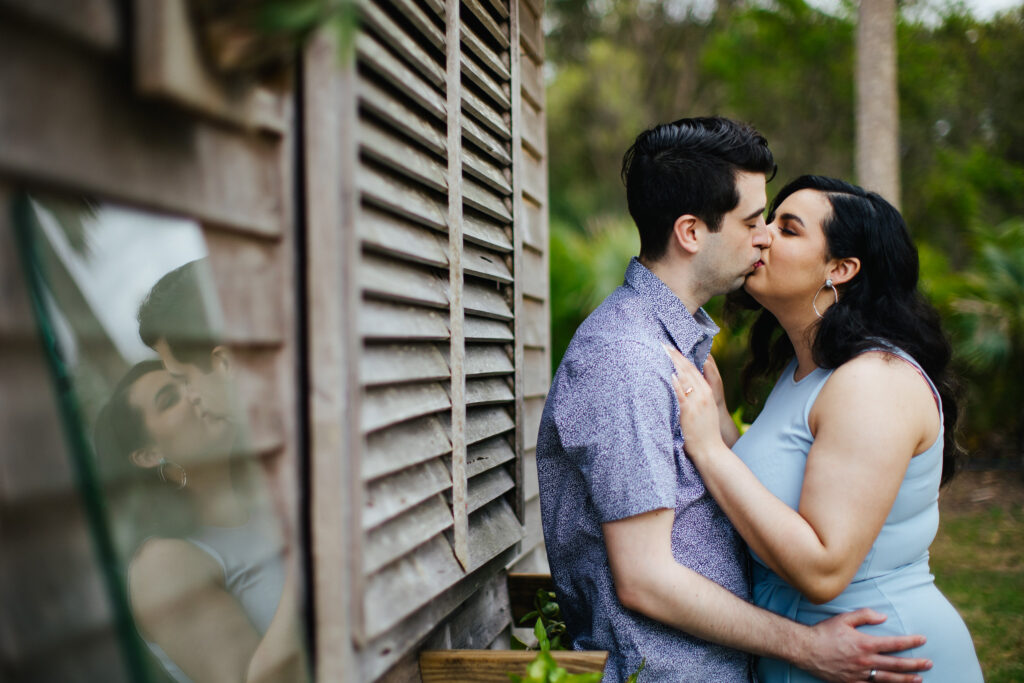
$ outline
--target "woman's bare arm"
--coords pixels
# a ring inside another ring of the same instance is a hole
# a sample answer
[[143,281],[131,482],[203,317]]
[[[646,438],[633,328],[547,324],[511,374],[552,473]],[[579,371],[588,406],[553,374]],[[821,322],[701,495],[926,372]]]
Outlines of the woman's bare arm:
[[[825,602],[835,597],[848,585],[887,518],[911,457],[929,446],[938,434],[939,417],[929,387],[911,365],[875,353],[857,357],[835,371],[822,390],[808,419],[815,439],[808,456],[799,510],[795,512],[764,487],[737,456],[726,447],[718,433],[713,395],[693,366],[686,367],[676,358],[681,415],[687,451],[705,480],[706,485],[748,544],[774,571],[814,602]],[[690,385],[695,389],[688,395],[682,394]]]
[[261,639],[236,598],[229,593],[224,584],[223,570],[211,556],[188,541],[177,539],[152,539],[143,545],[129,566],[131,605],[138,625],[146,639],[156,644],[196,683],[232,681],[302,681],[304,662],[294,613],[295,601],[284,595],[265,636]]

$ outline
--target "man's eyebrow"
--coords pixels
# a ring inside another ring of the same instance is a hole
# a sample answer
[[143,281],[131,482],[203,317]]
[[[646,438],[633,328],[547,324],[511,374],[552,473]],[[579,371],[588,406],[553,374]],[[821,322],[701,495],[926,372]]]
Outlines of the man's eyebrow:
[[794,214],[790,213],[785,213],[780,216],[780,220],[791,220],[797,222],[802,227],[806,227],[804,223],[800,217]]
[[763,214],[765,210],[765,207],[762,207],[740,220],[745,221],[751,220]]

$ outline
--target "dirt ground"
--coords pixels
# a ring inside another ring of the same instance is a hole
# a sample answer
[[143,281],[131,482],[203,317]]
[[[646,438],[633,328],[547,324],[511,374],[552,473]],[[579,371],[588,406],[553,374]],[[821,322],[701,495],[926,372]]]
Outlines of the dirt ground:
[[940,490],[940,509],[942,513],[955,515],[975,513],[993,506],[1002,506],[1007,507],[1024,506],[1024,472],[1011,470],[991,470],[975,471],[967,470],[959,473],[949,485]]

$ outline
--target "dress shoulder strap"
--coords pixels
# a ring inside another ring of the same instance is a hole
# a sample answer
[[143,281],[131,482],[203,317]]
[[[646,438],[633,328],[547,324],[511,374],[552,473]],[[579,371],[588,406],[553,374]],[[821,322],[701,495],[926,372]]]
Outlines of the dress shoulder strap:
[[227,578],[228,570],[226,562],[223,556],[214,548],[209,544],[203,541],[193,537],[187,537],[186,540],[205,552],[213,558],[221,567],[225,576],[225,581]]
[[928,385],[938,408],[941,414],[942,410],[941,398],[936,386],[920,364],[909,354],[902,349],[894,345],[883,342],[880,339],[877,346],[867,349],[863,352],[882,352],[902,360],[912,366],[925,381]]

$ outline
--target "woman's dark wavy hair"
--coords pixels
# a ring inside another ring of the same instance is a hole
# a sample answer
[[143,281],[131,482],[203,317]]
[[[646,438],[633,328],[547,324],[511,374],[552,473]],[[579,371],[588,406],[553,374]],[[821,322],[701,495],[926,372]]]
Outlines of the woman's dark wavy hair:
[[[956,379],[950,368],[951,346],[941,328],[939,315],[918,289],[919,269],[918,254],[900,212],[878,194],[840,180],[804,174],[783,187],[770,205],[770,222],[782,201],[799,190],[810,189],[826,194],[833,211],[823,224],[829,258],[859,258],[862,267],[856,276],[838,287],[839,302],[829,307],[816,326],[812,349],[814,362],[821,368],[833,369],[866,350],[877,347],[881,340],[906,352],[919,363],[938,390],[942,405],[944,433],[942,484],[948,483],[956,472],[962,452],[955,439],[958,408]],[[777,374],[795,354],[792,346],[774,315],[763,309],[753,326],[750,339],[751,359],[743,373],[743,386],[750,396],[757,380]],[[747,294],[733,298],[732,304],[760,308]]]
[[195,512],[187,496],[183,496],[171,485],[163,483],[155,470],[144,470],[131,462],[132,451],[151,445],[152,441],[141,412],[130,401],[130,390],[140,378],[152,372],[165,371],[160,360],[146,360],[133,365],[118,382],[110,397],[99,412],[94,423],[93,437],[97,463],[101,477],[104,482],[108,506],[113,516],[118,518],[117,525],[123,534],[120,549],[128,558],[148,536],[184,536],[196,526]]

